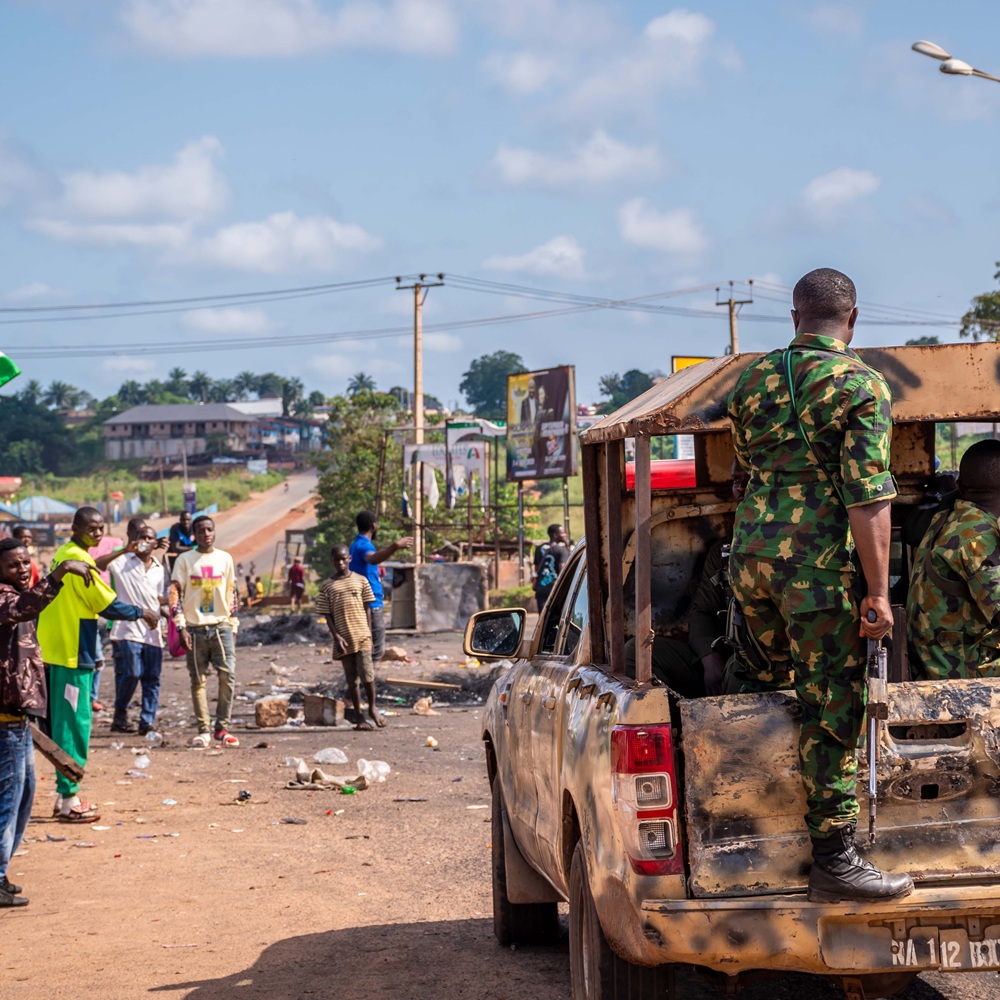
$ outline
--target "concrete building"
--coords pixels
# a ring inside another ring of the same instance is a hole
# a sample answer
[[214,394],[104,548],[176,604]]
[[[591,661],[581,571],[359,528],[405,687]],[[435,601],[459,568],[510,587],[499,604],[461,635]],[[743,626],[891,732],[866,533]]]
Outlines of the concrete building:
[[105,455],[108,460],[179,458],[184,452],[189,457],[213,451],[242,454],[255,450],[250,445],[251,428],[257,423],[257,418],[225,403],[138,405],[104,422]]

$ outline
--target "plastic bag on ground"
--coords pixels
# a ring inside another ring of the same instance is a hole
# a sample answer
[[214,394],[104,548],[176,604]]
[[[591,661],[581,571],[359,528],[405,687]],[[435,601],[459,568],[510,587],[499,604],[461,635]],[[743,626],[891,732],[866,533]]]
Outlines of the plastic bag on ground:
[[335,747],[328,747],[314,754],[313,759],[316,763],[325,764],[343,764],[348,762],[348,757],[343,751]]
[[362,775],[371,783],[384,782],[391,769],[389,764],[380,760],[369,761],[363,758],[359,758],[356,763],[358,773]]
[[432,699],[429,695],[419,699],[415,702],[413,710],[415,714],[427,716],[431,716],[441,714],[432,708]]

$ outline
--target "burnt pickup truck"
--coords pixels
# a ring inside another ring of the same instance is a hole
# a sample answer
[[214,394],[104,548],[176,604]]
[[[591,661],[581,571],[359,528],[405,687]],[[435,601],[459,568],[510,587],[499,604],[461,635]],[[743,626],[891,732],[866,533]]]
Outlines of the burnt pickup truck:
[[[495,934],[502,944],[550,941],[558,934],[557,903],[569,901],[571,991],[575,1000],[671,998],[676,967],[696,966],[729,994],[761,973],[804,972],[832,978],[855,1000],[895,994],[922,971],[1000,970],[1000,680],[930,682],[909,680],[903,608],[912,555],[900,527],[921,499],[934,466],[937,423],[1000,420],[1000,344],[958,344],[861,350],[866,360],[885,374],[893,390],[892,470],[897,482],[891,569],[896,621],[890,649],[889,719],[880,727],[878,781],[879,836],[874,849],[859,834],[858,845],[880,867],[912,873],[917,887],[906,899],[874,903],[812,903],[805,895],[811,859],[799,769],[796,701],[790,692],[685,698],[652,679],[650,643],[636,642],[634,678],[626,673],[625,643],[634,636],[686,637],[692,593],[709,546],[731,535],[734,505],[729,489],[733,448],[724,404],[751,355],[725,356],[679,372],[591,428],[582,438],[587,538],[574,551],[529,638],[523,610],[485,611],[469,621],[464,648],[473,656],[515,659],[494,685],[484,716],[483,735],[493,798],[492,860]],[[649,439],[662,434],[693,434],[695,443],[694,485],[656,488]],[[868,756],[859,750],[859,798],[866,815]],[[634,473],[624,458],[626,439],[634,440]]]

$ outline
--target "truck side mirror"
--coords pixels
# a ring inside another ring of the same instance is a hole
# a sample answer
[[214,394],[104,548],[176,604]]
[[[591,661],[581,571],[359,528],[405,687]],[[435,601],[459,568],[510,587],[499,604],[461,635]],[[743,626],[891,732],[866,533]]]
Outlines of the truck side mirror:
[[527,614],[524,609],[517,608],[484,611],[473,615],[467,625],[463,647],[466,655],[484,658],[502,658],[514,656],[519,648],[524,630]]

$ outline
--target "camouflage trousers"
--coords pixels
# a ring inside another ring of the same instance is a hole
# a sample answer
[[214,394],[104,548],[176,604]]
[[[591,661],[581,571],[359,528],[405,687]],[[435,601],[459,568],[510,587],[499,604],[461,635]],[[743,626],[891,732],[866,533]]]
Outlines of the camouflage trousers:
[[748,626],[770,662],[769,670],[757,670],[742,664],[740,677],[743,693],[794,688],[801,711],[799,754],[807,805],[806,821],[812,836],[827,836],[836,828],[855,822],[858,814],[856,748],[864,725],[866,694],[865,660],[852,589],[853,574],[828,571],[733,555],[730,567],[732,588],[742,608]]

